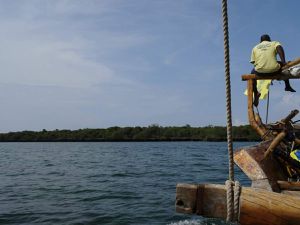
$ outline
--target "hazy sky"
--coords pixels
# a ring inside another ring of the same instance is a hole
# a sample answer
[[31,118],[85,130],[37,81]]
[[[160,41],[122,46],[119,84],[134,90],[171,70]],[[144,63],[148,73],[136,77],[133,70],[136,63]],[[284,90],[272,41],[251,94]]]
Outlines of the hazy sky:
[[[104,128],[112,126],[147,126],[153,124],[165,126],[181,126],[187,124],[194,126],[217,125],[226,125],[226,119],[221,0],[43,0],[0,0],[0,66],[1,70],[0,91],[1,114],[0,119],[0,132],[23,130],[98,128]],[[240,75],[251,71],[250,57],[251,49],[259,40],[260,34],[269,33],[272,39],[280,41],[285,49],[287,60],[300,57],[300,36],[299,1],[262,0],[228,0],[229,11],[233,124],[247,124],[247,103],[243,91],[247,84],[241,81]],[[291,85],[297,90],[296,94],[284,93],[284,83],[274,82],[271,91],[270,120],[278,120],[287,115],[290,110],[300,107],[300,81],[293,80]],[[265,113],[265,104],[260,104],[260,110],[263,118]]]

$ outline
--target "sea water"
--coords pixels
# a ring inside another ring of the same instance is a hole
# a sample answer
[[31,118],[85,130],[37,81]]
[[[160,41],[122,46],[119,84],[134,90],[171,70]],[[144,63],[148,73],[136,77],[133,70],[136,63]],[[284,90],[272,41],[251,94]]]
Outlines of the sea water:
[[[220,220],[203,218],[198,216],[179,214],[175,212],[175,195],[177,183],[216,183],[223,184],[228,176],[228,166],[227,143],[223,142],[121,142],[115,143],[107,142],[99,143],[0,143],[0,224],[74,224],[141,225],[145,224],[182,225],[217,225],[226,223]],[[235,177],[244,185],[249,185],[249,181],[239,169],[235,167]],[[249,145],[254,143],[235,143],[234,148]]]

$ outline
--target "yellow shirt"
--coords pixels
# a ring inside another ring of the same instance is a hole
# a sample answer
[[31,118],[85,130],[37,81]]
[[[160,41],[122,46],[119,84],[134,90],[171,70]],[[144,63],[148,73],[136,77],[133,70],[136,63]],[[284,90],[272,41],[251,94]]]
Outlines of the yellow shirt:
[[275,72],[279,70],[281,66],[280,65],[277,61],[276,56],[277,53],[276,48],[277,46],[281,45],[279,42],[275,41],[270,42],[268,41],[263,41],[254,47],[252,51],[251,58],[251,63],[254,63],[255,70],[258,72],[263,73],[270,73]]

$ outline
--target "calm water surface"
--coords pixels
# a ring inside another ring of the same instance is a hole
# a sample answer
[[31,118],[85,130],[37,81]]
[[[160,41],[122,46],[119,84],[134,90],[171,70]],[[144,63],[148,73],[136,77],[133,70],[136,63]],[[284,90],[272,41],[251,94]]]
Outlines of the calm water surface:
[[[0,224],[96,224],[119,225],[144,224],[183,225],[217,225],[226,223],[219,220],[206,219],[201,217],[177,214],[174,208],[176,183],[202,183],[206,182],[223,184],[228,176],[227,143],[203,142],[147,142],[145,143],[0,143]],[[249,180],[236,168],[236,177],[243,185],[249,185]],[[252,143],[235,143],[235,147],[250,145]]]

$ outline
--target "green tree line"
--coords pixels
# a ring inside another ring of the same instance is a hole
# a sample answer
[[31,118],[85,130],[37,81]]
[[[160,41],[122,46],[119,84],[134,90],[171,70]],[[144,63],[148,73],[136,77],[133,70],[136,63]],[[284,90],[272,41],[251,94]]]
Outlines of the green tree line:
[[[172,126],[168,127],[164,127],[157,125],[151,125],[147,127],[117,127],[117,126],[104,129],[90,129],[68,130],[57,130],[49,131],[45,130],[39,131],[26,131],[3,133],[0,134],[0,142],[56,142],[79,141],[133,141],[226,141],[227,136],[226,131],[226,127],[218,126],[192,127],[189,125],[178,127]],[[260,140],[259,136],[253,131],[249,125],[243,126],[234,126],[232,130],[234,141],[256,141]]]

